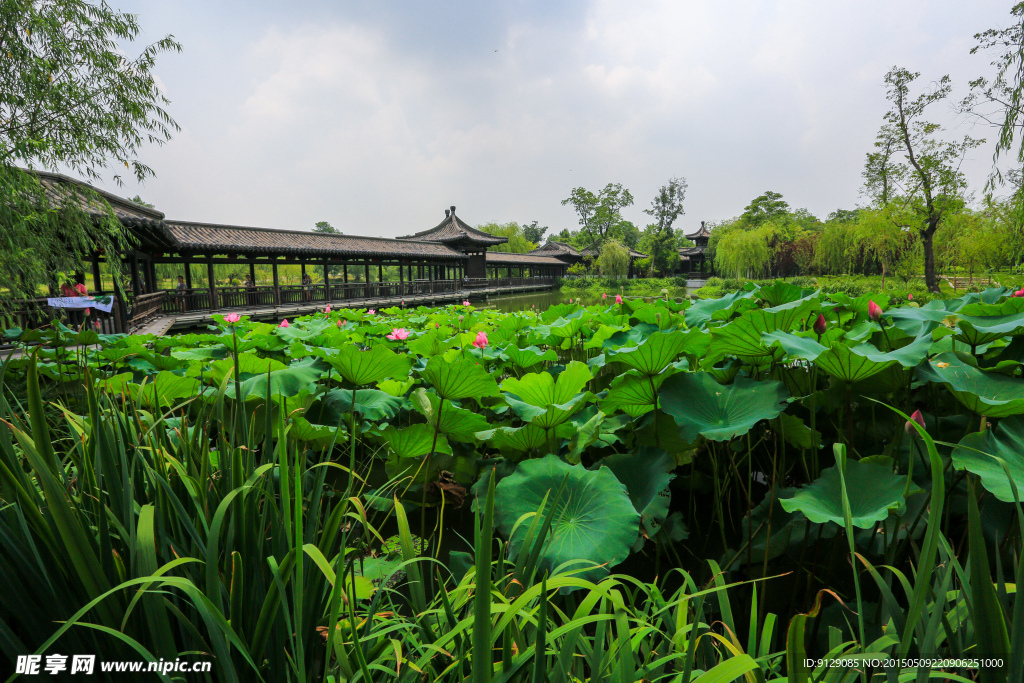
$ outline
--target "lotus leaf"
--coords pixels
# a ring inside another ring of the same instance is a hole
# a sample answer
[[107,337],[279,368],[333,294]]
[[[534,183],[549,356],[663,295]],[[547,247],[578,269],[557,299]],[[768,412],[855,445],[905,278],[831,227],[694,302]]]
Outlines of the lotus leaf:
[[413,359],[407,355],[396,354],[384,346],[376,345],[362,351],[357,345],[348,344],[341,346],[334,355],[323,354],[324,358],[344,380],[355,386],[360,386],[378,382],[387,378],[393,378],[401,380],[406,379]]
[[557,361],[557,355],[553,349],[542,350],[536,346],[532,346],[522,349],[513,344],[511,344],[502,349],[502,353],[506,355],[516,366],[524,369],[532,367],[542,362],[552,362]]
[[957,354],[948,352],[937,355],[917,369],[917,377],[922,380],[945,384],[957,399],[971,411],[990,417],[1003,417],[1020,414],[1024,414],[1024,381],[1001,374],[986,372],[963,361]]
[[1012,487],[1002,466],[991,456],[995,456],[1005,461],[1013,481],[1017,488],[1018,498],[1024,500],[1024,416],[1018,415],[1000,421],[994,429],[969,434],[961,440],[951,455],[954,467],[966,470],[980,477],[983,487],[1003,502],[1015,503]]
[[476,360],[461,358],[449,361],[440,356],[433,356],[420,373],[434,388],[438,395],[447,399],[477,398],[499,394],[495,381]]
[[668,378],[661,387],[661,409],[673,417],[682,430],[684,440],[696,441],[698,434],[713,440],[724,441],[745,434],[760,420],[776,418],[784,409],[788,393],[780,382],[771,380],[761,382],[738,376],[731,385],[721,385],[709,373],[700,372],[696,373],[680,373]]
[[[848,460],[844,474],[853,525],[863,529],[871,528],[875,523],[886,519],[891,511],[899,512],[904,504],[904,493],[908,477],[893,474],[890,469],[877,464]],[[826,468],[815,481],[799,490],[790,497],[780,499],[781,506],[788,512],[799,511],[814,523],[832,522],[844,527],[844,519],[841,482],[837,466]]]
[[635,346],[623,347],[606,354],[607,361],[615,361],[623,363],[638,370],[645,375],[656,375],[664,369],[682,353],[687,344],[688,337],[680,332],[665,333],[660,331],[652,334]]
[[[344,416],[350,413],[352,409],[353,398],[351,389],[334,389],[322,396],[319,401],[309,408],[306,417],[317,424],[335,425],[349,422]],[[363,418],[374,422],[388,420],[397,415],[403,404],[403,400],[378,390],[368,389],[355,390],[355,411],[363,416]]]
[[456,406],[449,400],[442,401],[435,394],[428,392],[423,388],[419,388],[411,395],[412,402],[417,411],[427,419],[427,423],[455,441],[469,443],[476,441],[475,433],[486,430],[488,426],[487,419],[481,414]]
[[404,459],[423,457],[435,453],[452,453],[451,449],[444,435],[438,434],[435,441],[435,433],[432,426],[425,424],[415,424],[400,429],[391,424],[381,431],[381,435],[396,457]]
[[495,490],[495,510],[497,527],[510,539],[510,556],[515,557],[522,551],[528,525],[515,526],[522,516],[537,512],[546,494],[555,508],[553,523],[540,555],[540,568],[552,573],[565,563],[572,563],[567,570],[587,569],[588,564],[601,565],[580,573],[582,577],[599,577],[607,573],[606,567],[613,567],[626,558],[638,534],[640,518],[623,485],[607,467],[587,471],[582,465],[571,466],[556,456],[549,455],[542,459],[523,461],[513,473],[499,482]]

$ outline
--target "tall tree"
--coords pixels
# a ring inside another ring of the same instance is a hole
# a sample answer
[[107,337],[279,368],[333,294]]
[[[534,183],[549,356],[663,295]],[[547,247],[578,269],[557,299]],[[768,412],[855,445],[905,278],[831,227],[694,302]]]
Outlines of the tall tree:
[[674,271],[679,259],[677,239],[673,227],[675,220],[685,213],[683,206],[687,184],[685,178],[670,178],[668,182],[660,188],[649,208],[643,211],[656,221],[647,228],[651,231],[650,239],[645,242],[651,250],[652,265],[657,272],[663,276]]
[[[962,207],[966,181],[960,167],[967,152],[983,142],[966,136],[960,141],[942,140],[936,136],[943,129],[937,124],[922,119],[928,107],[945,99],[950,94],[951,84],[948,75],[941,78],[933,88],[912,98],[909,87],[921,75],[900,67],[893,67],[886,75],[887,98],[893,106],[886,114],[878,137],[894,149],[899,149],[907,165],[907,182],[900,201],[913,208],[924,253],[926,285],[931,292],[939,293],[939,285],[935,267],[933,240],[935,234],[947,213]],[[869,173],[865,180],[872,182]]]
[[605,240],[614,237],[623,220],[621,213],[622,209],[633,204],[633,195],[619,183],[609,183],[597,195],[582,187],[574,188],[569,197],[562,201],[561,205],[571,205],[578,215],[581,228],[587,246],[601,247]]
[[[3,0],[0,4],[0,50],[5,68],[0,69],[0,194],[6,199],[0,202],[0,276],[11,297],[34,295],[38,284],[51,279],[54,270],[79,270],[88,254],[97,247],[114,254],[121,245],[121,230],[102,198],[95,193],[54,206],[34,174],[23,172],[18,166],[67,169],[93,180],[109,165],[124,166],[140,182],[155,173],[137,157],[145,143],[163,144],[179,128],[164,108],[169,102],[159,89],[153,71],[158,54],[182,49],[171,35],[149,45],[134,59],[125,56],[121,46],[133,41],[141,31],[135,16],[84,0]],[[106,211],[107,219],[95,220],[89,215],[98,209]],[[67,193],[82,194],[80,190],[69,188]],[[84,211],[80,199],[92,209]]]
[[526,239],[523,228],[515,221],[503,224],[493,222],[476,226],[478,230],[494,235],[509,238],[507,243],[488,247],[491,252],[525,253],[537,247],[537,244]]
[[755,199],[746,207],[741,217],[749,224],[756,227],[767,221],[785,218],[789,212],[790,208],[787,202],[783,200],[781,194],[773,191],[768,191]]

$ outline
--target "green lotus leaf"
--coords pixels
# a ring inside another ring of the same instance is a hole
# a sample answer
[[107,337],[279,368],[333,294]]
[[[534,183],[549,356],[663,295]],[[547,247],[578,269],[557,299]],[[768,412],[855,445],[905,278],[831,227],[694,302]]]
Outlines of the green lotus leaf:
[[502,353],[508,357],[515,366],[526,369],[543,362],[552,362],[557,361],[557,353],[552,349],[542,350],[536,346],[530,346],[524,349],[520,348],[513,344],[511,344],[502,349]]
[[584,342],[584,349],[597,348],[604,348],[605,342],[613,336],[621,331],[621,326],[616,326],[605,324],[600,324],[597,330]]
[[292,324],[288,327],[276,327],[273,332],[286,343],[290,344],[296,341],[309,341],[321,335],[330,328],[334,327],[334,323],[328,319],[322,318],[302,321]]
[[438,433],[435,447],[435,431],[431,425],[423,424],[415,424],[400,429],[391,424],[381,432],[381,436],[388,445],[392,453],[399,458],[405,459],[412,458],[419,458],[433,453],[452,453],[451,449],[444,435]]
[[[264,374],[269,371],[283,370],[287,367],[284,363],[268,358],[263,358],[251,353],[242,353],[238,355],[239,369],[239,380],[243,380],[250,376],[258,374]],[[228,357],[211,364],[209,376],[213,384],[218,385],[230,374],[234,373],[234,358]]]
[[415,385],[415,380],[411,377],[401,380],[389,379],[377,382],[377,388],[385,393],[395,397],[402,397]]
[[549,429],[563,423],[584,406],[593,396],[590,392],[581,392],[563,404],[552,404],[546,407],[540,407],[519,400],[512,394],[505,394],[505,400],[520,419],[544,429]]
[[498,387],[495,381],[475,359],[458,358],[450,362],[440,356],[433,356],[428,362],[426,368],[419,372],[433,386],[437,394],[447,399],[479,398],[499,394]]
[[790,358],[813,361],[828,348],[821,344],[813,338],[779,330],[777,331],[763,333],[762,340],[770,346],[779,345]]
[[[627,557],[639,531],[640,518],[623,485],[607,467],[587,471],[582,465],[571,466],[556,456],[549,455],[543,459],[529,460],[520,463],[515,472],[499,482],[495,490],[495,510],[497,527],[509,539],[511,558],[528,549],[523,546],[529,524],[515,526],[522,516],[537,512],[545,496],[555,507],[553,522],[540,554],[540,569],[551,574],[564,563],[572,563],[566,570],[582,570],[592,563],[597,566],[576,574],[582,577],[597,578],[607,573],[606,567],[614,567]],[[560,490],[557,500],[552,500]]]
[[[272,398],[297,396],[305,391],[310,392],[315,390],[317,381],[322,377],[324,371],[313,365],[302,365],[294,364],[280,370],[273,370],[268,373],[256,374],[241,382],[241,393],[243,401],[259,401],[267,399],[269,384],[269,393]],[[226,394],[229,398],[235,395],[230,385]]]
[[782,348],[767,345],[761,336],[768,332],[773,332],[778,329],[789,330],[788,324],[783,328],[776,328],[777,315],[761,310],[749,312],[725,325],[712,328],[710,332],[712,341],[708,354],[702,362],[712,366],[729,355],[743,358],[766,357],[777,362],[783,358]]
[[950,301],[936,299],[928,302],[919,308],[907,307],[899,307],[885,312],[884,317],[892,321],[895,326],[912,336],[919,337],[939,327],[954,308],[949,307]]
[[697,327],[702,326],[713,319],[726,319],[734,310],[754,308],[755,304],[752,298],[752,292],[737,291],[717,299],[706,299],[696,302],[686,311],[685,322],[688,327]]
[[687,336],[680,332],[665,333],[660,331],[652,334],[635,346],[625,347],[610,351],[606,355],[607,362],[614,361],[623,363],[638,370],[645,375],[655,375],[659,373],[671,363],[680,355],[687,344]]
[[821,433],[817,430],[812,431],[799,417],[785,413],[781,413],[779,417],[781,430],[784,438],[786,442],[798,448],[805,449],[817,449],[821,447]]
[[684,440],[696,441],[698,433],[711,440],[724,441],[745,434],[759,421],[774,418],[785,409],[785,401],[790,397],[781,382],[770,380],[760,382],[744,377],[737,377],[731,385],[720,385],[710,373],[678,373],[666,380],[660,390],[662,411],[672,416],[682,430]]
[[995,316],[986,318],[964,316],[961,311],[961,317],[958,323],[958,331],[953,338],[971,346],[980,346],[1005,337],[1024,334],[1024,313],[1018,313],[1011,315]]
[[644,323],[633,326],[626,330],[616,332],[606,339],[602,344],[602,348],[609,349],[615,349],[636,346],[652,334],[659,331],[659,326]]
[[675,475],[670,472],[677,466],[674,460],[668,453],[659,449],[643,448],[634,453],[620,453],[603,458],[599,464],[609,468],[619,481],[626,487],[627,493],[637,512],[641,515],[642,535],[652,539],[668,516],[671,497],[669,485]]
[[183,377],[167,371],[161,371],[142,386],[131,384],[128,389],[133,392],[133,398],[140,400],[149,407],[155,408],[158,398],[162,408],[167,408],[183,399],[189,398],[204,393],[204,389],[211,392],[213,388],[204,388],[198,379]]
[[[875,464],[848,460],[844,474],[852,519],[852,524],[857,527],[867,529],[886,518],[891,511],[898,512],[904,504],[904,492],[908,477],[893,474],[890,468]],[[781,498],[779,502],[787,512],[799,511],[814,523],[833,522],[844,527],[844,519],[841,482],[837,466],[826,468],[815,481],[797,491],[790,498]]]
[[556,337],[561,338],[568,338],[578,336],[580,332],[586,325],[590,318],[590,314],[581,310],[578,314],[571,315],[566,318],[559,318],[550,324],[550,333]]
[[850,382],[860,381],[881,372],[896,363],[895,359],[878,360],[877,356],[885,356],[872,347],[874,359],[867,356],[865,352],[852,349],[842,344],[838,344],[818,354],[814,362],[823,370],[835,378]]
[[457,343],[458,338],[454,337],[450,339],[441,339],[437,332],[432,330],[414,339],[408,339],[407,344],[410,351],[420,356],[429,357],[442,354]]
[[777,306],[798,301],[814,294],[814,290],[808,289],[804,289],[792,284],[781,280],[777,280],[768,285],[760,286],[753,290],[753,295],[758,298],[766,302],[770,306]]
[[1024,414],[1024,381],[998,373],[985,372],[961,360],[955,353],[948,352],[937,355],[929,362],[917,367],[917,379],[944,384],[963,405],[973,412],[990,417],[1006,417],[1011,415]]
[[427,419],[429,425],[438,427],[439,431],[455,441],[469,443],[474,442],[476,432],[487,430],[488,424],[486,417],[478,413],[456,406],[449,400],[442,401],[435,394],[428,392],[423,388],[419,388],[411,395],[411,400],[416,410]]
[[1002,466],[991,455],[1005,460],[1013,482],[1016,486],[1019,499],[1024,499],[1024,416],[1018,415],[1001,420],[994,429],[969,434],[961,440],[951,456],[954,467],[971,472],[980,478],[983,487],[1001,501],[1011,503],[1015,502],[1011,485]]
[[833,538],[839,531],[838,526],[831,524],[809,524],[807,518],[801,512],[788,512],[780,504],[780,500],[792,497],[799,489],[791,488],[781,488],[774,494],[770,490],[764,499],[741,522],[741,538],[748,543],[749,555],[747,549],[737,554],[736,563],[741,566],[747,563],[748,559],[756,566],[761,566],[765,559],[772,560],[791,550],[798,556],[800,550],[808,540]]
[[129,385],[133,382],[133,377],[132,373],[121,373],[99,381],[97,383],[97,388],[101,391],[107,392],[116,395],[126,394],[130,392]]
[[[350,419],[345,417],[352,411],[353,398],[351,389],[334,389],[326,393],[308,409],[306,417],[315,423],[328,425],[347,424]],[[371,422],[387,421],[396,416],[403,405],[403,400],[381,391],[370,389],[360,389],[355,391],[355,411]]]
[[338,428],[334,426],[329,426],[318,424],[313,424],[303,417],[293,417],[289,436],[296,440],[322,446],[326,446],[336,441],[336,435],[339,440],[342,436],[338,434]]
[[929,336],[924,336],[889,352],[882,352],[876,349],[872,344],[866,343],[853,347],[853,351],[873,361],[884,363],[894,361],[906,368],[916,367],[923,361],[933,342]]
[[611,414],[620,409],[635,419],[654,409],[657,403],[658,389],[669,376],[675,373],[665,373],[651,377],[642,375],[635,371],[631,371],[618,376],[613,380],[606,397],[601,403],[601,408],[606,414]]
[[376,345],[362,351],[356,344],[342,345],[334,354],[323,354],[313,353],[324,358],[344,380],[355,386],[360,386],[379,382],[387,378],[403,380],[408,376],[412,363],[412,357],[406,354],[401,355],[393,352],[383,345]]
[[530,373],[520,378],[506,378],[501,385],[502,391],[514,394],[519,400],[532,406],[544,408],[551,405],[564,404],[573,399],[594,377],[586,364],[572,360],[558,375],[557,380],[550,372]]
[[213,360],[227,357],[232,352],[226,347],[220,345],[215,347],[201,347],[185,349],[173,349],[170,356],[179,360]]
[[598,410],[590,419],[578,426],[573,425],[574,429],[568,447],[566,458],[569,463],[574,465],[579,463],[583,452],[598,440],[601,426],[605,418],[605,414]]
[[[546,448],[550,431],[534,424],[527,424],[521,427],[499,426],[490,430],[480,431],[475,434],[476,438],[482,441],[486,441],[503,452],[511,451],[518,452],[531,452],[542,448]],[[556,426],[550,433],[554,438],[561,439],[572,437],[575,431],[572,425],[567,423]]]

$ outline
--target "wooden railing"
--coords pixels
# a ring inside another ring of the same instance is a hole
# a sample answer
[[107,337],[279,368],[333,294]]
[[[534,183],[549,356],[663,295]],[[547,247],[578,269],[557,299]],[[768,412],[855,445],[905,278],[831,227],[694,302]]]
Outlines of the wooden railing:
[[140,328],[153,319],[162,315],[167,294],[165,290],[136,296],[132,302],[127,327],[129,332],[133,332]]

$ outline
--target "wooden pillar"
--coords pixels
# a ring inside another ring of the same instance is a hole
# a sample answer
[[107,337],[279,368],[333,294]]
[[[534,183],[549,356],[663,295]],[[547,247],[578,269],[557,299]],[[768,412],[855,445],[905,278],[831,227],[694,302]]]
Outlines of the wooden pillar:
[[325,298],[327,302],[331,301],[331,297],[329,275],[329,266],[326,260],[323,264],[323,275]]
[[184,278],[187,291],[192,289],[192,281],[191,262],[188,260],[186,260],[184,266]]
[[[368,287],[370,280],[370,276],[369,263],[366,261],[364,261],[364,282]],[[364,295],[368,295],[368,289],[364,289]]]
[[100,269],[99,255],[94,253],[91,265],[93,280],[93,291],[98,294],[102,292],[102,279]]
[[152,257],[147,259],[148,287],[148,292],[155,292],[159,290],[156,274],[155,262]]
[[272,264],[273,283],[274,291],[274,300],[275,306],[279,306],[281,302],[279,279],[278,264],[276,260]]
[[218,305],[216,293],[216,285],[214,273],[214,265],[211,257],[207,257],[207,271],[209,290],[209,304],[211,310],[218,308]]
[[346,285],[348,283],[347,262],[343,263],[343,281]]
[[249,277],[250,281],[255,287],[255,263],[250,260],[249,265]]
[[382,263],[378,263],[378,282],[383,282],[383,265]]
[[399,291],[400,295],[404,295],[405,291],[404,284],[405,279],[404,275],[404,271],[405,265],[400,261],[398,262],[399,278],[399,282],[400,286]]
[[133,293],[137,296],[142,293],[141,290],[141,284],[139,276],[139,270],[138,257],[137,253],[133,252],[130,259],[130,274]]

